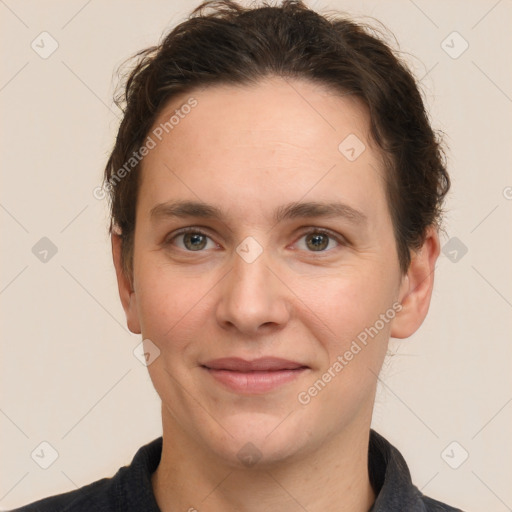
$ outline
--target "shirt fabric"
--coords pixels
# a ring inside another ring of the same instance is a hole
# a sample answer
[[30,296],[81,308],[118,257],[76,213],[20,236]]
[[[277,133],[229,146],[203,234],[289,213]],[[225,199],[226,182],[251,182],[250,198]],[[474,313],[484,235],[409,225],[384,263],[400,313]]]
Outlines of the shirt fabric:
[[[46,498],[16,509],[10,512],[89,512],[93,511],[106,512],[161,512],[154,496],[151,483],[151,476],[160,462],[163,438],[160,437],[140,448],[129,465],[122,467],[112,478],[104,478],[73,491]],[[376,499],[369,512],[462,512],[462,511],[425,496],[412,483],[410,473],[406,463],[401,453],[383,437],[372,429],[370,435],[368,462],[370,481],[376,495]]]

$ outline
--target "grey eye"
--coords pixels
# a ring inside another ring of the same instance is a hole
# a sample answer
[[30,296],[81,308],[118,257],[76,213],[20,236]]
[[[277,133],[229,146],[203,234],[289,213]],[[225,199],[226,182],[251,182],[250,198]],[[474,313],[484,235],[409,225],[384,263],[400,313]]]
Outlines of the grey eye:
[[208,236],[198,233],[186,233],[181,236],[183,236],[183,242],[185,246],[188,250],[195,251],[201,250],[205,248],[207,242]]

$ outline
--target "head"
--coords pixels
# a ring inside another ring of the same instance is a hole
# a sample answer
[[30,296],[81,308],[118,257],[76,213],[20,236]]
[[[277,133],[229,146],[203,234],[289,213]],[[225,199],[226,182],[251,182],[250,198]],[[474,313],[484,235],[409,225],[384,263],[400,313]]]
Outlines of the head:
[[[164,420],[178,427],[199,445],[235,464],[237,450],[251,441],[269,462],[314,451],[335,434],[369,426],[376,384],[390,336],[406,338],[418,329],[427,313],[431,295],[443,198],[450,187],[438,139],[431,127],[415,79],[389,47],[366,28],[338,15],[321,16],[299,2],[286,1],[278,7],[245,8],[229,1],[207,3],[169,33],[160,45],[139,53],[137,63],[126,81],[123,99],[124,116],[105,173],[105,184],[110,192],[112,244],[120,294],[130,330],[151,341],[160,354],[148,368],[162,401]],[[293,360],[306,368],[295,379],[265,393],[236,393],[214,380],[203,364],[214,359],[232,356],[250,360],[268,355]]]

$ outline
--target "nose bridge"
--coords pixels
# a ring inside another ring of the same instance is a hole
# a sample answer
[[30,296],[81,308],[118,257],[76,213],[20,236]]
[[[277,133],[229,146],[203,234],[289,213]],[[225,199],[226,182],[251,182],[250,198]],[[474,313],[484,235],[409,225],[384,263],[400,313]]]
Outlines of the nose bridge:
[[285,323],[288,315],[284,286],[269,267],[273,266],[271,256],[254,237],[247,237],[236,247],[236,252],[233,256],[233,267],[226,280],[217,313],[219,322],[223,325],[233,325],[241,331],[256,332],[260,326],[267,324],[279,325]]

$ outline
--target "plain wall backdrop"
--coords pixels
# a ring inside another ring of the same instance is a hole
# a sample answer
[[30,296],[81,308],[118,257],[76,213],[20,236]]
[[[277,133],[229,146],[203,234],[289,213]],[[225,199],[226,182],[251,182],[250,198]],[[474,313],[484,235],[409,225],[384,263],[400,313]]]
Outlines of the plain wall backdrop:
[[[160,402],[145,368],[132,353],[141,338],[128,332],[118,295],[107,232],[107,202],[94,197],[117,128],[119,112],[112,102],[117,66],[136,51],[157,43],[163,34],[183,19],[199,2],[178,0],[149,2],[81,0],[66,1],[4,0],[0,2],[1,73],[0,78],[2,188],[0,194],[0,219],[2,234],[0,289],[1,318],[0,475],[0,507],[7,509],[50,495],[68,491],[114,473],[130,461],[138,448],[161,434]],[[385,360],[372,425],[402,451],[416,484],[426,494],[471,512],[512,511],[512,342],[512,253],[510,228],[512,217],[512,67],[510,62],[512,7],[510,0],[429,0],[360,1],[332,0],[306,3],[321,12],[330,9],[344,10],[357,21],[376,17],[396,35],[402,54],[420,80],[434,128],[445,131],[452,188],[447,200],[443,252],[438,262],[430,313],[420,330],[408,340],[390,342],[396,355]],[[39,454],[50,457],[54,449],[59,457],[45,470]]]

